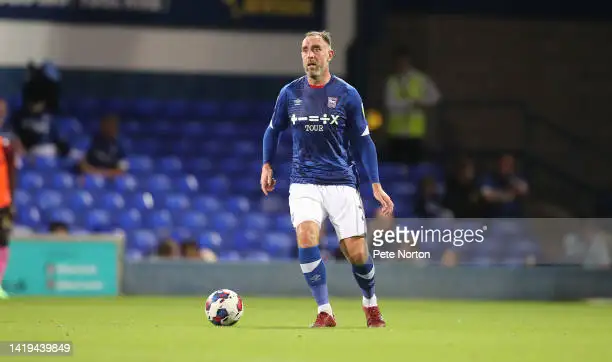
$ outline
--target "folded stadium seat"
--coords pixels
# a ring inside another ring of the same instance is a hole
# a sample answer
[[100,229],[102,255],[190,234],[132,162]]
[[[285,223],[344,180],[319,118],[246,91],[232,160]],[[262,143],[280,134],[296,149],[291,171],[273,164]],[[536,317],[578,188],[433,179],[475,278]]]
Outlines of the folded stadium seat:
[[262,251],[252,251],[246,253],[243,258],[243,261],[249,262],[253,262],[266,263],[271,261],[270,257],[266,252]]
[[17,208],[16,223],[20,225],[31,227],[35,227],[40,225],[42,218],[40,212],[37,207],[33,206],[25,206],[27,207]]
[[106,179],[103,177],[99,175],[93,175],[89,174],[84,177],[84,183],[83,185],[86,190],[90,190],[95,191],[104,189],[106,184]]
[[241,260],[240,254],[236,251],[232,250],[222,250],[219,254],[218,260],[222,262],[236,262]]
[[379,169],[379,175],[386,180],[393,181],[399,181],[403,180],[407,178],[409,173],[409,168],[407,165],[398,163],[390,162],[385,162],[380,164]]
[[174,223],[180,227],[194,230],[199,229],[206,229],[208,225],[208,220],[205,214],[201,212],[195,211],[185,211],[181,212],[176,212],[175,215],[176,223]]
[[[151,158],[147,156],[142,155],[134,156],[128,156],[128,160],[130,167],[130,172],[136,174],[141,174],[148,173],[152,172],[153,168],[153,162]],[[139,147],[138,145],[135,147]]]
[[24,171],[26,172],[21,172],[18,178],[18,188],[26,190],[37,190],[43,188],[45,183],[42,175],[35,171]]
[[32,205],[33,202],[32,197],[32,193],[21,189],[15,189],[14,194],[14,201],[17,209],[28,206]]
[[424,162],[410,168],[408,175],[408,180],[412,182],[417,183],[422,179],[429,176],[434,178],[436,181],[440,182],[444,181],[444,174],[441,167],[433,163]]
[[[258,199],[259,195],[263,195],[261,189],[259,178],[256,174],[244,174],[243,177],[237,177],[232,180],[232,193],[236,194],[240,194],[252,198]],[[250,175],[253,177],[248,177]]]
[[157,100],[153,99],[138,99],[133,102],[131,107],[130,114],[137,117],[146,117],[146,118],[158,115],[162,108],[161,102]]
[[131,101],[125,99],[116,98],[112,99],[103,100],[101,104],[103,109],[104,109],[106,113],[114,113],[122,116],[126,116],[130,115],[130,111],[132,107]]
[[253,116],[253,105],[248,101],[230,101],[225,103],[223,107],[223,116],[227,117],[230,119],[243,119],[249,116]]
[[339,241],[333,229],[328,229],[327,235],[321,237],[321,246],[326,250],[333,252],[339,248],[340,246]]
[[111,185],[113,190],[123,193],[132,192],[138,189],[138,181],[133,175],[129,174],[125,174],[118,177],[114,178]]
[[109,211],[100,209],[94,209],[87,212],[85,221],[85,225],[87,229],[93,232],[104,232],[112,230],[113,224],[111,214]]
[[64,201],[60,192],[53,190],[43,190],[37,194],[36,201],[36,205],[40,210],[44,212],[48,210],[57,208],[61,207]]
[[60,137],[71,142],[75,141],[85,133],[83,127],[81,123],[77,118],[71,117],[57,117],[52,121],[56,123],[58,132]]
[[272,232],[264,235],[264,239],[263,244],[264,250],[270,254],[273,258],[284,259],[291,258],[294,253],[294,249],[297,248],[296,244],[292,238],[286,233],[278,232]]
[[160,196],[161,202],[161,206],[164,208],[174,212],[175,211],[185,210],[189,209],[191,205],[190,198],[184,194],[180,193],[168,193]]
[[213,231],[208,231],[200,234],[198,238],[198,244],[200,248],[206,248],[214,250],[219,250],[223,243],[223,240],[220,233]]
[[191,140],[188,138],[184,137],[177,140],[171,144],[172,150],[171,154],[180,156],[183,160],[187,158],[192,158],[193,156],[198,154],[202,140]]
[[250,212],[243,216],[241,224],[245,230],[260,231],[265,231],[269,230],[271,222],[269,216],[263,213],[254,212]]
[[128,246],[136,248],[146,253],[151,252],[158,244],[158,240],[154,232],[150,230],[144,229],[139,229],[127,233],[127,242]]
[[259,231],[247,229],[245,230],[237,231],[233,236],[233,243],[231,243],[231,248],[240,251],[245,251],[261,250],[264,231],[260,230]]
[[66,205],[77,212],[81,212],[83,210],[87,210],[93,207],[94,199],[92,195],[89,191],[81,190],[66,190],[66,194],[65,201]]
[[182,119],[187,118],[190,106],[189,102],[182,100],[173,100],[162,103],[162,108],[159,113],[164,116],[174,119]]
[[260,207],[259,205],[259,210],[266,213],[279,213],[283,212],[288,211],[288,205],[287,198],[281,196],[277,194],[270,194],[267,196],[261,196],[259,199]]
[[[56,157],[40,156],[35,156],[33,160],[33,167],[37,170],[41,171],[56,170],[58,167],[58,160]],[[25,162],[29,162],[26,159]]]
[[108,211],[114,213],[125,208],[125,201],[123,196],[119,193],[110,191],[111,192],[105,192],[100,194],[98,199],[96,201],[97,206],[100,208]]
[[221,155],[225,156],[227,155],[231,156],[233,151],[231,147],[228,147],[228,141],[223,141],[221,136],[217,136],[215,140],[207,140],[204,142],[200,142],[199,149],[197,150],[198,154],[210,158],[215,161]]
[[[209,125],[212,133],[216,136],[219,136],[222,140],[226,139],[230,139],[242,129],[240,123],[228,122],[216,122]],[[227,147],[227,144],[224,145]]]
[[138,229],[142,228],[142,215],[139,210],[135,209],[130,209],[126,210],[118,211],[116,219],[118,227],[124,230],[129,231]]
[[213,163],[210,159],[206,158],[190,158],[185,163],[185,171],[196,175],[201,174],[206,174],[212,171],[214,167]]
[[234,214],[227,212],[219,212],[211,215],[211,221],[210,228],[218,232],[234,231],[238,225],[238,218]]
[[276,216],[274,222],[274,226],[276,230],[285,233],[290,233],[294,232],[294,229],[292,223],[291,216],[287,214],[283,214]]
[[147,190],[154,194],[159,193],[168,192],[172,190],[172,185],[170,177],[164,174],[153,174],[148,177],[145,182]]
[[[135,156],[140,157],[145,156],[143,157],[151,158],[154,156],[158,156],[165,155],[165,149],[166,145],[156,138],[154,137],[150,137],[144,138],[141,136],[138,138],[133,138],[133,147],[135,154],[131,154],[128,156],[128,160]],[[151,168],[155,165],[151,163]],[[143,163],[147,161],[142,160]]]
[[132,136],[136,136],[140,134],[142,132],[146,125],[142,122],[141,122],[134,120],[127,120],[129,121],[122,122],[120,126],[121,128],[121,132],[123,135],[127,135],[128,137]]
[[177,191],[187,193],[195,193],[199,191],[199,181],[194,175],[190,174],[184,174],[177,176],[173,177],[172,182],[172,187]]
[[193,230],[182,227],[176,227],[178,228],[173,228],[170,235],[172,239],[173,239],[181,243],[189,239],[192,239],[196,234],[197,236],[198,232]]
[[102,105],[100,100],[96,98],[78,98],[76,99],[66,99],[65,104],[67,112],[72,114],[92,116],[91,115],[99,114],[102,109]]
[[394,195],[391,197],[398,197],[411,196],[415,195],[416,191],[415,185],[406,181],[402,182],[394,182],[390,183],[388,191],[390,195]]
[[147,213],[144,219],[144,223],[146,227],[153,230],[158,229],[169,229],[174,226],[174,222],[172,214],[169,210],[163,209],[155,209]]
[[275,104],[275,102],[265,101],[260,101],[253,105],[253,114],[259,119],[263,120],[267,120],[271,119],[274,110]]
[[183,122],[180,128],[182,131],[184,136],[189,137],[195,140],[201,140],[201,138],[207,136],[208,131],[206,122],[200,121],[189,121],[187,122]]
[[237,215],[241,215],[251,210],[251,206],[249,200],[249,199],[243,196],[232,196],[227,199],[225,203],[226,207],[224,208],[228,211]]
[[156,205],[155,198],[150,192],[137,192],[129,196],[126,197],[126,207],[130,208],[134,208],[140,211],[145,211],[154,209]]
[[59,172],[57,173],[53,173],[49,183],[49,187],[59,190],[64,190],[73,189],[75,185],[75,181],[73,175],[67,172]]
[[48,229],[48,225],[48,224],[54,222],[59,222],[64,223],[69,226],[69,228],[77,224],[78,220],[75,212],[68,208],[57,208],[49,211],[45,213],[45,221],[47,225],[42,225]]
[[200,101],[195,104],[192,109],[192,116],[199,118],[205,118],[209,119],[212,118],[216,118],[221,115],[220,110],[220,106],[217,102],[213,101]]
[[222,206],[220,201],[215,197],[208,195],[200,195],[192,199],[192,209],[200,211],[209,214],[218,212],[222,210]]
[[206,185],[206,189],[211,193],[217,195],[223,195],[227,193],[230,189],[230,182],[229,178],[223,175],[217,175],[205,180]]
[[183,166],[182,162],[180,158],[175,156],[166,156],[159,159],[156,163],[156,172],[167,174],[177,174],[182,172]]
[[158,119],[151,121],[147,128],[154,134],[159,137],[166,139],[170,136],[176,136],[177,133],[182,133],[182,130],[180,129],[180,125],[176,125],[177,121],[173,121],[161,119]]
[[242,140],[244,141],[238,141],[233,143],[232,147],[234,155],[242,157],[244,156],[249,157],[255,155],[259,156],[260,149],[254,141]]

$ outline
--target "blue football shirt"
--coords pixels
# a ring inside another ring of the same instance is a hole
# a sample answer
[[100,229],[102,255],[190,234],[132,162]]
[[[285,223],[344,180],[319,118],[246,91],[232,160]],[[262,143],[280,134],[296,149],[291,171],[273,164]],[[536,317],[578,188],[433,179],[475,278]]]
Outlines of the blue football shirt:
[[293,151],[290,183],[326,185],[345,185],[358,187],[359,179],[355,162],[355,156],[351,154],[350,145],[356,138],[369,135],[369,130],[365,116],[362,100],[356,89],[339,77],[332,75],[330,81],[322,87],[311,86],[305,75],[284,86],[278,96],[269,127],[281,132],[289,128],[292,130]]

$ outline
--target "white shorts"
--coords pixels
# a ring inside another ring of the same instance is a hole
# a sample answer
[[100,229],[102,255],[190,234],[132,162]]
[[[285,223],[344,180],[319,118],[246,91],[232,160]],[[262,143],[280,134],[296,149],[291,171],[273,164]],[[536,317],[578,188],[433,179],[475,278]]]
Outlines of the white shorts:
[[337,236],[339,240],[351,237],[365,235],[366,231],[366,225],[365,214],[361,198],[358,192],[355,188],[348,186],[301,184],[291,184],[289,191],[289,204],[292,222],[295,229],[301,223],[305,221],[313,221],[321,225],[327,216],[334,227]]

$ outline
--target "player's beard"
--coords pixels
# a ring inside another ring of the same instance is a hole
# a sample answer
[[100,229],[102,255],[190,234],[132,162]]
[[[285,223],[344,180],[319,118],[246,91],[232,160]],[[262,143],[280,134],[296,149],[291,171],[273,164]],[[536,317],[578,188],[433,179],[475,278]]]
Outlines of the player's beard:
[[317,64],[318,65],[310,66],[306,65],[306,74],[307,74],[309,78],[316,80],[320,79],[320,78],[323,74],[323,70],[324,70],[322,66]]

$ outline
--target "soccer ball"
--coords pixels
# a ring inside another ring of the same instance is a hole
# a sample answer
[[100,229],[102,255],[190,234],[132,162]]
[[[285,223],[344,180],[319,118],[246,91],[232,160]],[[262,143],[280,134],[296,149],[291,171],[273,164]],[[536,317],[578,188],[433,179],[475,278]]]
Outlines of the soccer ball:
[[243,305],[241,297],[234,291],[227,289],[222,289],[214,292],[207,298],[205,306],[205,311],[207,318],[213,325],[220,326],[231,326],[237,323],[243,315]]

